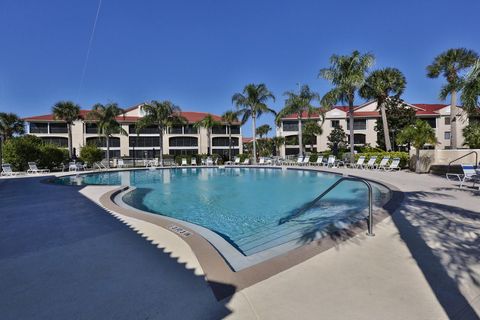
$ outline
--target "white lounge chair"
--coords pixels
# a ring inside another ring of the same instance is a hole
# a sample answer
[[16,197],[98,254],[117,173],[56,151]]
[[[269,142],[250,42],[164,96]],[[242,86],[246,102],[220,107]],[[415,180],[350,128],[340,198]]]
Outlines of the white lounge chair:
[[399,170],[399,172],[401,168],[399,166],[400,162],[400,158],[393,158],[391,163],[390,165],[385,167],[384,170],[386,171],[390,171]]
[[191,165],[193,166],[197,166],[197,162],[195,157],[192,157],[191,160]]
[[[463,174],[446,173],[446,178],[451,182],[453,177],[454,178],[460,182],[460,188],[462,188],[464,184],[464,183],[469,181],[473,182],[473,188],[477,182],[478,183],[480,184],[480,175],[473,164],[463,164],[461,165],[463,173]],[[479,189],[480,191],[480,186]]]
[[6,163],[2,164],[2,172],[0,174],[2,176],[14,176],[24,174],[21,172],[14,172],[12,169],[10,164]]
[[188,166],[188,163],[186,158],[182,158],[181,162],[181,166]]
[[304,166],[308,166],[310,161],[310,156],[305,156],[301,165]]
[[249,165],[250,163],[250,159],[248,158],[246,158],[243,162],[242,164],[245,165]]
[[240,163],[240,157],[235,157],[234,161],[234,165],[239,165]]
[[265,159],[264,157],[260,157],[258,165],[265,165],[266,164]]
[[117,166],[118,168],[122,168],[126,167],[125,163],[123,159],[118,159],[117,162]]
[[317,160],[314,162],[309,163],[313,166],[321,166],[323,163],[323,156],[319,155],[318,157],[317,155]]
[[47,173],[51,171],[48,169],[39,169],[36,164],[35,162],[28,162],[29,169],[27,170],[27,174],[32,174]]
[[351,168],[362,168],[366,158],[365,156],[361,156],[356,160],[358,161],[354,163],[350,163],[349,166]]
[[373,156],[368,160],[367,164],[363,165],[362,168],[367,169],[373,169],[375,168],[375,164],[376,162],[377,156]]
[[386,156],[382,158],[381,162],[377,165],[375,165],[375,168],[378,169],[385,169],[387,166],[390,159],[390,157],[388,156]]
[[331,167],[335,167],[335,164],[336,156],[332,155],[331,154],[328,158],[326,163],[324,163],[324,166]]
[[298,165],[302,165],[303,163],[303,159],[304,157],[303,156],[299,156],[297,159],[296,164]]
[[209,166],[213,166],[214,162],[213,164],[213,161],[211,157],[208,157],[206,160],[206,165]]

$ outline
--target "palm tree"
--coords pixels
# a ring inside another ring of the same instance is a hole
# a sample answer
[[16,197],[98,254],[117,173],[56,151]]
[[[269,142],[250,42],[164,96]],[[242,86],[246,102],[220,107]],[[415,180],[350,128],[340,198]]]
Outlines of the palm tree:
[[383,126],[386,151],[391,151],[391,145],[385,105],[388,99],[392,96],[398,99],[405,89],[406,83],[406,79],[402,72],[395,68],[385,68],[383,69],[373,71],[367,78],[364,84],[359,91],[360,96],[365,99],[377,99],[377,107],[380,108]]
[[298,94],[290,91],[285,93],[287,97],[285,103],[285,107],[278,113],[276,117],[276,121],[277,125],[280,125],[282,119],[290,115],[295,114],[297,118],[298,124],[298,129],[299,151],[300,155],[303,155],[304,151],[303,149],[302,130],[302,118],[306,117],[309,118],[315,112],[319,112],[319,108],[315,108],[311,103],[315,100],[321,100],[318,94],[311,91],[308,85],[303,85],[300,89]]
[[306,138],[307,142],[310,142],[310,151],[314,150],[313,149],[313,146],[317,135],[321,135],[323,132],[322,126],[320,126],[317,122],[317,121],[312,120],[305,122],[305,125],[302,130],[303,134]]
[[285,137],[277,136],[276,136],[272,138],[272,142],[275,150],[275,155],[278,155],[280,152],[280,147],[285,144]]
[[475,121],[473,122],[472,122],[463,129],[463,135],[465,140],[464,145],[469,147],[471,149],[476,149],[480,148],[480,122]]
[[117,134],[128,135],[128,133],[122,128],[121,124],[117,121],[117,117],[125,114],[124,110],[118,107],[118,104],[114,103],[109,103],[105,105],[99,104],[95,104],[92,109],[88,114],[88,118],[96,121],[98,128],[98,132],[105,137],[107,150],[106,156],[107,162],[107,166],[110,167],[110,138],[113,134]]
[[267,102],[271,99],[275,102],[275,97],[268,89],[265,84],[249,84],[245,86],[242,93],[237,93],[232,96],[232,101],[236,106],[238,108],[239,114],[242,114],[242,123],[245,123],[250,117],[252,120],[253,152],[253,164],[256,164],[256,138],[255,134],[256,130],[256,119],[264,113],[269,113],[276,114],[276,112],[267,106]]
[[471,69],[466,77],[465,83],[462,94],[461,99],[467,112],[472,115],[477,116],[479,115],[480,99],[480,59],[479,58]]
[[427,67],[427,76],[431,78],[437,78],[442,74],[446,79],[448,83],[441,87],[440,98],[444,101],[450,94],[450,123],[451,127],[450,144],[452,149],[457,149],[457,115],[457,94],[462,88],[464,82],[459,73],[467,68],[471,67],[479,57],[474,51],[463,48],[457,48],[455,49],[450,49],[442,53],[435,58],[432,64]]
[[265,135],[265,138],[272,129],[270,125],[266,124],[264,124],[256,129],[256,136],[257,134],[260,138],[261,140]]
[[420,171],[420,150],[427,144],[436,144],[437,140],[435,136],[435,130],[426,122],[422,120],[417,120],[415,124],[408,126],[401,130],[397,137],[397,142],[400,144],[405,144],[410,143],[416,150],[416,165],[415,170],[418,174]]
[[145,112],[145,116],[138,121],[136,125],[137,135],[141,129],[150,126],[156,126],[158,130],[160,150],[159,161],[160,165],[163,166],[163,135],[166,129],[167,128],[176,124],[182,124],[186,123],[186,119],[181,114],[181,108],[169,101],[158,101],[154,100],[149,103],[146,103],[141,106],[142,110]]
[[52,112],[55,119],[65,121],[67,125],[68,139],[68,145],[69,157],[71,158],[73,157],[72,138],[72,126],[74,121],[80,119],[80,107],[72,101],[58,101],[52,108]]
[[3,142],[17,134],[22,134],[25,132],[24,125],[24,121],[17,116],[16,114],[12,113],[8,113],[0,112],[0,169],[2,164],[2,146]]
[[225,112],[222,116],[222,121],[227,124],[228,133],[229,135],[229,153],[228,157],[230,162],[231,160],[231,155],[232,145],[231,140],[232,142],[231,133],[231,129],[232,125],[237,124],[239,123],[238,114],[237,112],[229,110]]
[[370,53],[362,54],[358,51],[353,51],[351,55],[332,55],[330,59],[331,67],[320,69],[319,76],[331,82],[334,87],[322,97],[322,105],[331,106],[339,102],[347,103],[349,108],[350,151],[351,162],[354,161],[354,109],[355,94],[363,85],[365,81],[367,71],[373,64],[375,60],[374,55]]
[[221,125],[220,121],[215,120],[211,114],[207,114],[203,119],[195,123],[194,125],[197,129],[202,127],[206,129],[207,131],[207,154],[211,156],[211,132],[213,127]]

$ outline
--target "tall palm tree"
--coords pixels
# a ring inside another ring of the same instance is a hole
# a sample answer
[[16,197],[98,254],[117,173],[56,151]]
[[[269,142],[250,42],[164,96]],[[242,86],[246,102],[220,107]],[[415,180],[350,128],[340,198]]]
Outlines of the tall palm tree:
[[349,108],[350,151],[351,162],[354,161],[354,109],[355,94],[363,85],[369,68],[374,64],[375,58],[373,54],[369,53],[363,54],[358,51],[354,51],[349,55],[332,55],[330,58],[331,67],[320,69],[319,76],[331,82],[334,87],[322,97],[322,105],[332,106],[336,103],[340,102],[347,103]]
[[169,101],[158,101],[154,100],[149,103],[145,103],[141,108],[145,112],[145,116],[138,121],[136,125],[137,133],[139,133],[141,129],[150,126],[156,126],[158,129],[160,149],[159,162],[162,167],[163,165],[163,136],[166,129],[171,126],[186,123],[186,119],[181,115],[181,108]]
[[395,68],[386,68],[373,71],[366,79],[364,84],[359,91],[360,96],[365,99],[377,99],[377,107],[380,108],[383,126],[386,151],[391,151],[392,148],[390,138],[386,110],[386,101],[392,96],[398,99],[404,91],[406,86],[406,79],[402,72]]
[[22,134],[25,132],[24,125],[24,121],[17,116],[16,114],[12,113],[8,113],[0,112],[0,168],[1,168],[3,152],[2,154],[2,146],[3,142],[17,134]]
[[236,106],[238,108],[239,114],[242,114],[242,123],[245,123],[250,117],[252,119],[253,153],[253,164],[257,164],[256,153],[256,119],[264,113],[269,113],[276,114],[276,112],[268,107],[267,103],[270,99],[275,101],[275,96],[268,89],[265,84],[247,84],[241,93],[237,93],[232,96],[232,101]]
[[314,150],[313,149],[313,146],[315,143],[316,136],[321,135],[323,132],[322,126],[317,123],[319,122],[312,120],[305,122],[305,125],[302,130],[303,132],[302,134],[306,137],[307,143],[310,142],[310,151]]
[[117,121],[117,117],[125,114],[124,110],[118,107],[118,104],[114,103],[109,103],[105,105],[99,104],[95,104],[92,109],[88,114],[88,118],[96,121],[98,127],[98,131],[101,135],[105,137],[107,150],[106,156],[107,162],[107,166],[110,167],[110,138],[113,134],[117,134],[128,135],[128,133],[122,128],[121,124]]
[[203,119],[195,123],[194,126],[197,128],[205,128],[207,131],[207,154],[211,156],[211,132],[213,127],[221,125],[220,121],[215,120],[211,114],[207,114]]
[[276,136],[272,138],[272,142],[274,147],[275,155],[278,155],[280,152],[280,147],[285,144],[285,137],[277,136]]
[[397,137],[397,143],[402,144],[410,143],[416,150],[416,166],[415,170],[418,174],[420,171],[420,150],[427,144],[436,144],[437,140],[435,136],[435,130],[426,122],[422,120],[417,120],[416,123],[408,126],[403,129],[400,132]]
[[479,115],[480,107],[480,59],[478,59],[475,64],[471,69],[466,77],[465,84],[462,93],[461,99],[464,105],[464,107],[469,114],[477,116]]
[[450,96],[450,122],[451,128],[450,143],[451,149],[456,149],[458,132],[457,125],[457,93],[463,88],[463,80],[459,73],[473,65],[478,57],[478,55],[474,51],[463,48],[457,48],[455,49],[450,49],[442,53],[435,58],[432,64],[427,67],[427,76],[431,78],[438,78],[441,74],[446,78],[447,82],[441,89],[440,94],[440,99],[445,100],[449,94]]
[[237,112],[230,110],[225,112],[222,116],[222,121],[227,124],[227,126],[229,137],[229,161],[231,161],[231,157],[232,145],[231,140],[232,142],[231,133],[231,129],[232,125],[237,124],[239,123],[238,114]]
[[52,108],[52,112],[54,116],[54,119],[65,121],[67,125],[68,139],[68,145],[69,157],[71,158],[73,157],[72,136],[72,126],[74,121],[80,119],[80,106],[71,101],[58,101]]
[[260,138],[261,140],[265,135],[265,138],[272,129],[270,125],[266,124],[264,124],[256,129],[256,136],[257,134]]
[[318,112],[320,115],[319,108],[313,107],[312,102],[316,100],[321,100],[318,94],[310,90],[309,85],[303,85],[300,89],[298,94],[294,92],[290,91],[286,92],[285,94],[287,97],[284,108],[278,113],[276,117],[276,121],[277,125],[280,125],[282,119],[290,115],[295,114],[297,118],[298,124],[298,129],[299,151],[300,155],[303,155],[304,152],[302,134],[302,118],[306,117],[309,118],[313,113]]

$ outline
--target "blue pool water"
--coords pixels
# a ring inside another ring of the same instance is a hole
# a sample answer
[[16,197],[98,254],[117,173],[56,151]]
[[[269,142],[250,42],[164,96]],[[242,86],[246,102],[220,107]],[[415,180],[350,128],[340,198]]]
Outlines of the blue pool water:
[[[304,207],[341,177],[338,175],[302,170],[257,169],[247,168],[184,168],[166,170],[140,170],[102,173],[87,175],[70,176],[57,179],[57,183],[80,185],[129,185],[137,188],[123,196],[123,201],[132,207],[182,220],[205,227],[219,234],[245,255],[251,255],[287,242],[306,243],[335,230],[347,228],[350,224],[367,217],[367,188],[360,182],[345,181],[308,209]],[[384,187],[373,183],[375,205],[380,206],[389,199],[389,191]]]

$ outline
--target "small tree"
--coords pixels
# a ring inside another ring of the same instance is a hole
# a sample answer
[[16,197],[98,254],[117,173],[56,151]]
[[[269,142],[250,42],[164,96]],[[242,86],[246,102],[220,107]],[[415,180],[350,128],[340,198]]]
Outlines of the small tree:
[[73,122],[80,118],[80,107],[72,101],[59,101],[52,107],[52,111],[55,119],[65,121],[67,125],[68,135],[68,145],[69,157],[71,158],[73,157],[72,134],[72,128]]
[[418,174],[420,171],[420,150],[428,144],[436,144],[437,142],[434,129],[426,122],[422,120],[417,120],[414,125],[410,125],[405,128],[399,133],[397,137],[397,143],[402,144],[410,143],[416,150],[416,163],[415,170]]
[[232,136],[231,138],[232,132],[232,125],[237,124],[239,124],[238,115],[238,113],[230,110],[231,111],[226,111],[222,116],[222,121],[226,123],[227,125],[228,132],[229,136],[229,152],[228,157],[229,161],[231,161],[232,141]]
[[472,149],[479,149],[480,147],[480,122],[476,121],[472,122],[463,129],[464,141],[464,145],[467,146]]
[[207,131],[207,154],[211,156],[211,137],[212,129],[213,127],[221,125],[220,121],[215,120],[211,114],[207,114],[203,119],[199,121],[194,124],[194,127],[199,128],[204,127]]
[[310,151],[313,151],[313,146],[316,142],[316,138],[317,136],[322,134],[323,130],[321,126],[316,122],[318,121],[310,120],[312,121],[307,121],[305,125],[302,130],[303,131],[303,135],[305,138],[305,143],[306,145],[310,144]]
[[88,144],[84,146],[83,146],[80,151],[80,156],[83,160],[91,165],[96,162],[97,162],[101,161],[103,157],[103,153],[101,149],[95,144]]
[[327,138],[328,142],[327,144],[334,154],[337,154],[339,148],[342,148],[346,146],[347,142],[347,137],[345,132],[341,126],[338,126],[333,129]]
[[277,136],[272,138],[272,142],[274,149],[274,155],[279,155],[280,153],[280,147],[285,144],[285,137]]
[[1,172],[2,157],[3,153],[2,150],[3,142],[11,138],[15,135],[19,135],[25,133],[24,126],[24,121],[17,116],[16,114],[12,113],[8,113],[0,112],[0,170]]

